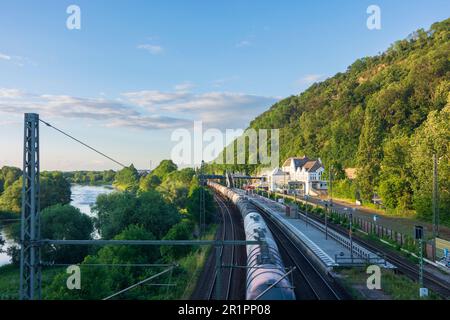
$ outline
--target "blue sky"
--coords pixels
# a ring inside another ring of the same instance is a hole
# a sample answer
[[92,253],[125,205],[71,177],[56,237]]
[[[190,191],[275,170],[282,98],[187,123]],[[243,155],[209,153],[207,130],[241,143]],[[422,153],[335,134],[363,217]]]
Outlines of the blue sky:
[[[39,112],[42,118],[86,141],[123,162],[144,168],[170,156],[170,151],[175,143],[170,140],[171,132],[179,127],[192,128],[192,120],[202,120],[205,126],[219,128],[245,128],[248,122],[280,98],[301,92],[315,81],[319,81],[346,69],[355,59],[376,54],[385,50],[394,41],[404,38],[418,28],[428,29],[431,23],[449,18],[450,2],[446,0],[334,1],[208,1],[204,0],[164,1],[5,1],[0,4],[0,165],[20,165],[22,154],[22,118],[24,112]],[[42,168],[68,170],[117,168],[115,165],[43,127],[41,131],[41,148]],[[72,3],[81,8],[81,30],[66,29],[67,8]],[[373,3],[381,8],[381,30],[368,30],[366,8]]]

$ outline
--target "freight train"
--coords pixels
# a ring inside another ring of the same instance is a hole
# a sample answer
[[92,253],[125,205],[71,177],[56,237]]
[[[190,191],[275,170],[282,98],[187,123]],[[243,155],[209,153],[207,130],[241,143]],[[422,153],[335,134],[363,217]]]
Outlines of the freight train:
[[209,181],[208,185],[234,203],[239,210],[243,218],[245,233],[247,241],[260,241],[264,244],[250,245],[246,245],[247,257],[246,296],[246,300],[295,300],[295,295],[293,287],[288,277],[285,277],[286,271],[280,255],[278,247],[272,235],[263,218],[255,207],[246,199],[245,195],[214,182]]

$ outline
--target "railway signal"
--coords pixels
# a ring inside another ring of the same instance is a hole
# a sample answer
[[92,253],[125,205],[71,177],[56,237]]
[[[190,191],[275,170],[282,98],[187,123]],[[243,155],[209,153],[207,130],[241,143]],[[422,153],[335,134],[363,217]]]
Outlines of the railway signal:
[[419,291],[419,295],[421,298],[424,297],[428,296],[428,289],[424,287],[423,280],[423,226],[415,226],[415,238],[419,243],[419,283],[420,287]]

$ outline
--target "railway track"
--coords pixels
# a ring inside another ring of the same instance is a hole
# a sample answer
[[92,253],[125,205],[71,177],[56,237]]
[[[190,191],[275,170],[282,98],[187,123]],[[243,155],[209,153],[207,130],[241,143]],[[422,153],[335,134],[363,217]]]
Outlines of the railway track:
[[[235,212],[235,209],[219,196],[215,194],[214,198],[218,209],[221,221],[220,226],[216,234],[216,239],[227,240],[245,240],[244,232],[240,215]],[[191,297],[194,300],[211,300],[216,299],[216,278],[217,274],[216,265],[216,249],[213,247],[205,262],[204,268],[198,280],[197,285]],[[220,300],[245,300],[245,282],[246,270],[243,268],[221,268],[221,285]],[[245,246],[231,246],[227,245],[219,248],[219,254],[222,265],[227,266],[233,265],[244,266],[246,263],[246,253]]]
[[286,236],[282,229],[265,213],[261,212],[265,219],[266,223],[270,229],[279,247],[286,266],[295,266],[296,268],[293,273],[294,275],[294,282],[296,297],[301,300],[339,300],[348,299],[349,297],[341,288],[332,283],[332,280],[323,275],[320,270],[311,263],[296,243],[290,237]]
[[[419,267],[406,258],[401,256],[397,253],[381,245],[375,244],[364,239],[354,234],[352,235],[355,242],[384,257],[389,262],[396,266],[399,271],[407,276],[414,281],[418,281],[419,275]],[[450,299],[450,288],[441,282],[443,281],[428,271],[424,270],[424,285],[428,288],[447,299]],[[343,235],[348,236],[348,230],[343,227],[328,223],[329,228]],[[309,214],[308,217],[323,224],[324,220],[316,216]]]
[[[219,270],[216,269],[214,273],[214,280],[212,283],[208,292],[208,300],[215,298],[217,282],[217,273],[221,271],[221,277],[222,283],[222,287],[220,299],[229,300],[231,297],[231,292],[234,268],[227,267]],[[215,199],[221,213],[222,219],[222,240],[236,240],[236,235],[233,218],[230,210],[224,201],[217,195],[214,195]],[[235,264],[235,246],[221,246],[219,256],[222,264],[225,265],[231,266]]]

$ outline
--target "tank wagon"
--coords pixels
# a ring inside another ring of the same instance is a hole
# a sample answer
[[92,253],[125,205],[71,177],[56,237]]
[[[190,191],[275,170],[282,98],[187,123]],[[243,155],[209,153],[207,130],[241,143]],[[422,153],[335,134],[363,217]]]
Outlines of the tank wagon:
[[[253,300],[257,299],[264,300],[295,300],[295,294],[292,285],[287,277],[283,278],[286,271],[279,252],[278,247],[271,233],[264,220],[255,207],[248,201],[246,197],[233,190],[214,182],[208,182],[209,186],[233,202],[239,210],[243,218],[245,233],[247,241],[263,241],[265,244],[257,245],[246,245],[247,257],[246,296],[246,300]],[[267,289],[275,283],[277,284],[268,290]]]

